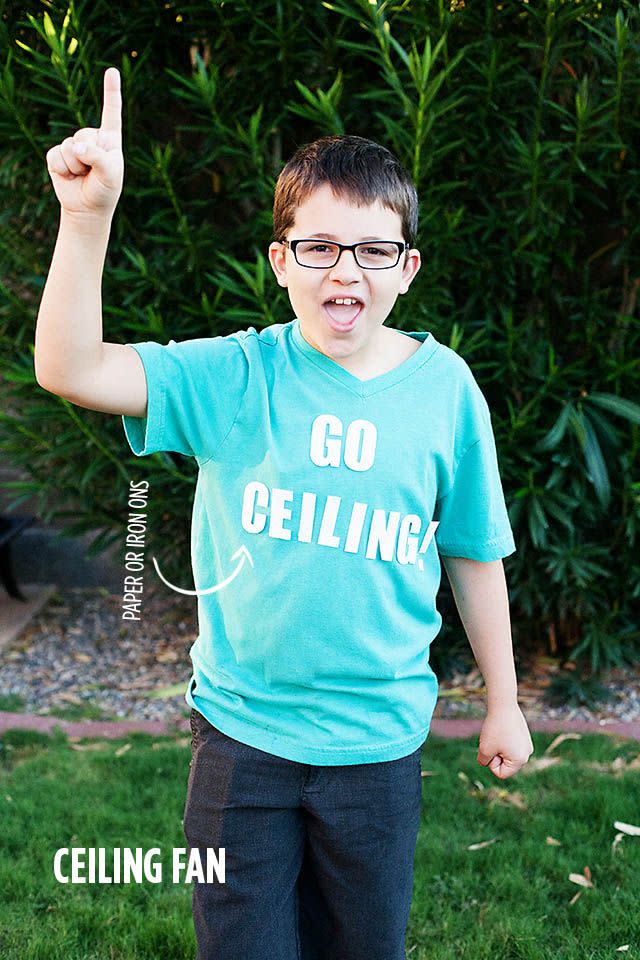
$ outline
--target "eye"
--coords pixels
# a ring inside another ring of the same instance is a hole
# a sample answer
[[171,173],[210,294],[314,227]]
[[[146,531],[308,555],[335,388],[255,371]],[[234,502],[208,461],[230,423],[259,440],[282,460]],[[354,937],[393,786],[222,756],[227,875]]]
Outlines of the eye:
[[329,249],[327,245],[325,244],[317,244],[311,247],[311,251],[315,251],[319,249],[323,249],[325,250]]

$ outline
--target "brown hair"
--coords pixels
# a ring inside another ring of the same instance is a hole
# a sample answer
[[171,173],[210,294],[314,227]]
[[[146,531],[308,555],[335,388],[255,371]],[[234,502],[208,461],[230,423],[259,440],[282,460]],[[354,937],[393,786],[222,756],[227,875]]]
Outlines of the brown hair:
[[317,186],[328,182],[336,195],[360,206],[374,204],[377,200],[401,217],[403,238],[413,247],[416,241],[418,222],[418,198],[412,179],[391,151],[372,140],[354,135],[325,136],[299,147],[280,172],[276,183],[273,210],[273,240],[280,241],[294,222],[296,209]]

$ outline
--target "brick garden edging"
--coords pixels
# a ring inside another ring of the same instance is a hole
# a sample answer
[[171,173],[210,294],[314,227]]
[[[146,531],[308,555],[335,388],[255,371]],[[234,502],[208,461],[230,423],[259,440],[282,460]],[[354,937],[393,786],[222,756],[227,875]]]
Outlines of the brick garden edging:
[[[165,736],[190,732],[188,718],[184,719],[183,727],[171,728],[163,721],[144,720],[118,721],[68,721],[54,716],[7,712],[0,712],[0,735],[10,729],[24,729],[50,733],[59,728],[69,737],[103,738],[112,739],[123,737],[132,732],[142,732],[157,736]],[[570,732],[607,734],[640,741],[640,722],[595,722],[565,719],[531,719],[528,723],[529,730],[539,732]],[[482,724],[482,719],[434,719],[431,724],[430,733],[438,737],[463,739],[479,734]]]
[[[607,721],[601,722],[558,718],[560,719],[532,719],[526,721],[530,731],[541,732],[568,732],[604,734],[626,738],[640,741],[640,722]],[[448,738],[465,738],[481,733],[482,719],[439,719],[432,722],[430,732],[437,736]]]
[[[51,733],[58,727],[67,735],[73,737],[102,738],[113,739],[121,737],[133,732],[144,732],[153,735],[167,735],[171,733],[167,724],[162,721],[143,720],[121,721],[69,721],[55,716],[8,712],[0,712],[0,735],[10,729],[19,729],[32,730],[44,733]],[[185,730],[189,725],[185,718]]]

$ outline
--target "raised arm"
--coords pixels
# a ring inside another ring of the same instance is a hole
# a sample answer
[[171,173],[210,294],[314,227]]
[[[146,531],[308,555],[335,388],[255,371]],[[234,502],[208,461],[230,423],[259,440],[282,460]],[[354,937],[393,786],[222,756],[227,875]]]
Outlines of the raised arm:
[[40,386],[81,406],[106,412],[143,417],[146,411],[147,391],[143,365],[136,351],[126,345],[103,342],[101,290],[102,276],[113,214],[121,192],[124,174],[122,147],[120,74],[113,67],[105,70],[101,124],[99,128],[82,128],[47,152],[47,165],[60,206],[60,225],[54,253],[40,304],[35,333],[35,375]]

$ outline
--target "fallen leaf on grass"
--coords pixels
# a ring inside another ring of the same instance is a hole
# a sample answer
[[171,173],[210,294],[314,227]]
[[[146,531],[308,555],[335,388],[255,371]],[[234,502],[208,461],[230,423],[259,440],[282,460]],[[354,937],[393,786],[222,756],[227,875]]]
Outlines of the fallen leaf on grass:
[[625,835],[622,833],[617,833],[611,846],[612,853],[615,853],[618,845],[621,842]]
[[583,735],[576,733],[563,733],[556,737],[544,752],[545,756],[552,752],[556,747],[566,740],[581,740]]
[[131,743],[127,743],[117,749],[114,754],[117,758],[121,756],[129,750],[131,749]]
[[546,837],[546,841],[547,845],[551,845],[558,846],[562,845],[561,841],[560,841],[553,837],[549,835]]
[[572,882],[586,888],[592,888],[593,884],[590,877],[590,871],[588,867],[585,867],[584,874],[570,873],[568,879]]
[[70,748],[77,751],[82,752],[100,750],[106,750],[109,744],[97,742],[96,743],[82,744],[70,743]]
[[629,950],[629,944],[624,944],[626,945],[622,945],[617,948],[616,947],[616,952],[621,952]]
[[474,791],[472,795],[478,797],[491,803],[491,804],[500,803],[504,805],[512,805],[521,810],[527,810],[528,808],[522,792],[516,791],[512,792],[502,787],[495,786],[488,788],[482,788],[482,791]]
[[614,827],[618,830],[625,834],[633,836],[640,836],[640,826],[633,825],[618,821],[614,821]]
[[188,736],[183,738],[171,739],[172,740],[154,742],[152,745],[152,749],[159,749],[169,747],[178,746],[182,747],[191,745],[191,740]]
[[467,847],[468,850],[476,850],[484,848],[498,841],[498,838],[493,838],[493,839],[472,844]]
[[519,770],[519,775],[535,773],[560,764],[564,763],[564,760],[560,757],[547,757],[543,756],[529,761],[525,766]]
[[614,759],[610,765],[611,769],[615,772],[626,771],[629,765],[623,756],[619,756]]
[[586,762],[581,765],[586,768],[593,769],[603,773],[612,774],[617,774],[624,773],[630,770],[635,769],[639,766],[638,757],[628,762],[622,757],[619,756],[609,763],[605,763],[594,761]]

